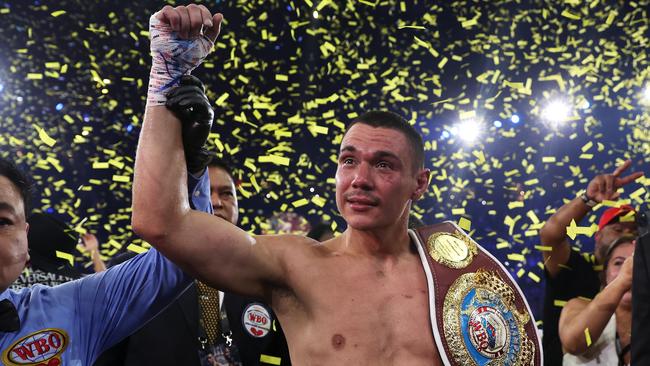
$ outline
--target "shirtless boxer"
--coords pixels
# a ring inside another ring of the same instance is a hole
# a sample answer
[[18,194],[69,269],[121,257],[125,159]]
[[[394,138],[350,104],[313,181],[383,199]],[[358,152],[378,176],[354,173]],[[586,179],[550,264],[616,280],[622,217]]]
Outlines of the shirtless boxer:
[[[153,64],[147,106],[136,159],[133,199],[132,227],[143,238],[190,273],[216,288],[258,298],[270,304],[280,319],[288,340],[292,361],[299,365],[442,365],[432,332],[425,274],[420,259],[407,231],[407,222],[412,203],[420,198],[428,187],[429,170],[424,168],[423,142],[415,129],[399,116],[386,112],[369,112],[354,120],[348,128],[341,144],[336,175],[336,203],[348,226],[343,234],[321,244],[306,237],[290,235],[252,236],[221,218],[191,211],[187,205],[186,178],[180,124],[164,106],[164,91],[201,62],[211,48],[219,32],[223,16],[219,14],[212,15],[204,6],[191,5],[175,7],[166,6],[151,18]],[[206,54],[191,54],[198,49]]]

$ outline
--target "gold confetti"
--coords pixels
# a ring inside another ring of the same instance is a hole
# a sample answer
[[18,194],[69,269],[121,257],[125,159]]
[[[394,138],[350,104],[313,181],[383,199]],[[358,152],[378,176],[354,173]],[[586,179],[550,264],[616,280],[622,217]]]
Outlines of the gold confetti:
[[471,221],[464,217],[461,217],[458,222],[459,227],[462,229],[466,231],[470,231],[471,229]]
[[34,124],[34,128],[37,130],[40,140],[47,145],[51,147],[55,145],[56,141],[56,140],[50,137],[45,130],[40,127]]
[[72,254],[56,250],[56,257],[59,258],[63,259],[69,262],[71,266],[74,266],[74,257]]
[[130,244],[127,246],[127,250],[134,252],[138,254],[144,253],[148,250],[144,248],[135,244]]
[[539,276],[532,272],[528,272],[528,277],[534,281],[534,282],[538,283],[542,280],[541,279]]

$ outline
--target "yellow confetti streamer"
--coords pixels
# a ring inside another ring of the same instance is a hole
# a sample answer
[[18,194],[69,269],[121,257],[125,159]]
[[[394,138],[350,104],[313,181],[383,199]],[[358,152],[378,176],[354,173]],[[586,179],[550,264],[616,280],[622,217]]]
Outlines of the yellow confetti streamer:
[[290,162],[290,159],[288,158],[275,155],[267,155],[265,156],[259,156],[258,158],[258,162],[265,163],[272,163],[277,165],[281,165],[288,166]]
[[59,258],[60,258],[69,262],[71,266],[74,266],[74,257],[72,254],[56,250],[56,257]]
[[538,283],[542,280],[541,279],[539,276],[532,272],[528,272],[528,277],[532,279],[534,282]]
[[34,125],[34,127],[37,131],[40,138],[42,142],[51,147],[55,145],[56,141],[56,140],[50,137],[45,130],[44,130],[40,127],[36,125]]
[[554,300],[554,306],[559,307],[564,307],[567,303],[567,301],[559,300],[555,299],[557,300]]
[[509,260],[525,262],[525,256],[521,254],[513,253],[509,254],[508,253],[507,257]]
[[466,231],[470,231],[471,229],[471,221],[468,219],[464,217],[461,217],[458,222],[459,227]]

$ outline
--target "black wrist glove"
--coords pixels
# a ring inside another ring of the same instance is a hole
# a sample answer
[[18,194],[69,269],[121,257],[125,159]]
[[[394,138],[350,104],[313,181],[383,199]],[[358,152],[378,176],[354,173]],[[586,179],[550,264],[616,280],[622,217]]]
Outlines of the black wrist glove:
[[190,173],[198,173],[204,170],[210,160],[210,154],[205,146],[210,132],[214,116],[213,110],[205,93],[203,83],[197,78],[190,75],[184,75],[181,79],[180,86],[175,88],[167,94],[166,107],[182,122],[182,138],[186,160],[187,168]]

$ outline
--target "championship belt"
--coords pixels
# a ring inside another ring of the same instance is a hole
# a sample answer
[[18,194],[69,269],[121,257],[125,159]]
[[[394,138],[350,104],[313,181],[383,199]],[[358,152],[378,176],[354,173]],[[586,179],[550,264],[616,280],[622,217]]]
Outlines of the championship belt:
[[530,308],[519,287],[499,261],[475,242],[451,221],[410,230],[411,237],[417,242],[417,246],[427,279],[429,294],[430,318],[435,340],[442,359],[445,365],[501,365],[505,366],[526,365],[542,365],[542,349]]

